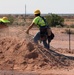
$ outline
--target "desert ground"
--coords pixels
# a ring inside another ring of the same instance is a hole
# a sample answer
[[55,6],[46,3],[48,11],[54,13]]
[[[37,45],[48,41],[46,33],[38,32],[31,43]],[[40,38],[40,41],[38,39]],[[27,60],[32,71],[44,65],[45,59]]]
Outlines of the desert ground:
[[8,27],[6,28],[0,29],[0,75],[74,75],[74,38],[73,40],[74,35],[72,33],[71,36],[71,42],[70,40],[71,44],[70,49],[69,48],[69,35],[65,33],[65,29],[63,28],[52,28],[52,30],[55,35],[54,39],[52,40],[50,44],[51,46],[52,47],[48,50],[43,47],[42,43],[38,45],[37,45],[33,42],[33,38],[36,33],[37,31],[38,33],[38,29],[36,28],[34,28],[30,30],[30,34],[29,35],[25,33],[26,27],[24,26],[10,26],[12,27]]

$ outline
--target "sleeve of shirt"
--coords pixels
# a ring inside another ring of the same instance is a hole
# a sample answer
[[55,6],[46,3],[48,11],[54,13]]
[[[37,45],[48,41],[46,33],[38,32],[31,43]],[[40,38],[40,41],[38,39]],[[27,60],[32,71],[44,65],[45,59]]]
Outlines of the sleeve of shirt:
[[32,23],[38,24],[38,18],[37,17],[33,19]]

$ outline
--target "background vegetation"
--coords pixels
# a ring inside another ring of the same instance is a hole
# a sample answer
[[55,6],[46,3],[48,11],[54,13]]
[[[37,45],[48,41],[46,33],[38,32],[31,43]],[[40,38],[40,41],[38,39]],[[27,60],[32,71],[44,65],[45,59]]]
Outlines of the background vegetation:
[[47,23],[52,27],[61,26],[65,26],[63,25],[64,19],[63,17],[62,19],[62,17],[55,14],[51,14],[51,15],[46,16]]

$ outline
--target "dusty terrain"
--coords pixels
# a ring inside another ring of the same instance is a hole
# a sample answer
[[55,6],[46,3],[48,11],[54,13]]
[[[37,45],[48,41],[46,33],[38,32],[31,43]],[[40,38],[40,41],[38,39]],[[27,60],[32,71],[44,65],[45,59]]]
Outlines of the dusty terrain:
[[19,27],[15,26],[17,27],[10,27],[2,29],[0,29],[0,75],[74,75],[74,46],[73,48],[74,42],[74,38],[73,40],[74,35],[71,35],[71,50],[69,50],[68,39],[68,35],[60,32],[64,32],[64,29],[60,29],[52,28],[53,33],[54,31],[55,37],[52,41],[51,43],[51,47],[50,50],[48,50],[44,48],[43,47],[41,43],[41,45],[37,45],[33,43],[33,35],[38,31],[37,29],[33,29],[30,31],[30,35],[25,34],[25,31],[26,27],[22,26],[17,26]]

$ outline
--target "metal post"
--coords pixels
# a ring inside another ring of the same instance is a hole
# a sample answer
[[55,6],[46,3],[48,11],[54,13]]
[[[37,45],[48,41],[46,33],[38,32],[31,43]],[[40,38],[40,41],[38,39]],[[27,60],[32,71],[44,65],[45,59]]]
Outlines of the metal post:
[[70,26],[69,27],[69,50],[71,50],[71,37]]

